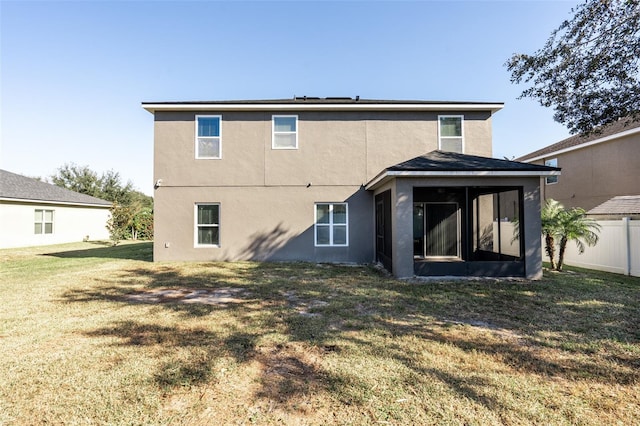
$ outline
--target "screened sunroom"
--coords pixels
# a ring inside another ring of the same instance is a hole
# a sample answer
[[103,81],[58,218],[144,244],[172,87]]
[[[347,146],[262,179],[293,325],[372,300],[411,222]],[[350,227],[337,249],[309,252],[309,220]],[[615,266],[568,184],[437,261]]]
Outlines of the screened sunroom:
[[376,207],[376,258],[398,277],[415,276],[461,276],[538,277],[541,273],[540,226],[540,198],[539,193],[540,177],[559,173],[558,169],[548,167],[439,151],[435,151],[387,169],[367,185],[367,189],[374,191]]

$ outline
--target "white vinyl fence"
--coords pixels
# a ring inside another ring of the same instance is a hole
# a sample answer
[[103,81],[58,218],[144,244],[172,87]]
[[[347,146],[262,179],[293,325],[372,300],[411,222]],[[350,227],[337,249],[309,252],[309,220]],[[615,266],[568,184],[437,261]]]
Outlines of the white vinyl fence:
[[[640,220],[631,220],[627,217],[620,220],[598,220],[601,227],[598,244],[592,247],[586,246],[584,254],[580,254],[574,241],[568,242],[565,257],[565,264],[573,266],[605,271],[640,277]],[[543,242],[543,250],[544,260],[549,261],[544,251],[544,239]]]

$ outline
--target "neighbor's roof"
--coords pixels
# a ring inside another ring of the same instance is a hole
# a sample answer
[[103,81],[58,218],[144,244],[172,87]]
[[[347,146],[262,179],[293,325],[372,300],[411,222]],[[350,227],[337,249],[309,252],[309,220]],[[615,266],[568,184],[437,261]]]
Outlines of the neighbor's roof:
[[525,177],[559,175],[561,169],[559,168],[499,159],[436,150],[423,155],[387,168],[366,185],[367,189],[371,189],[388,180],[395,177]]
[[0,170],[0,200],[52,203],[59,204],[82,205],[105,206],[109,207],[112,203],[101,199],[69,190],[31,178],[20,175],[3,170]]
[[608,141],[614,139],[640,132],[640,120],[634,121],[630,118],[622,119],[603,127],[596,132],[585,135],[576,135],[515,159],[518,161],[534,161],[556,154],[582,148],[590,145]]
[[164,102],[142,102],[142,107],[152,113],[159,110],[172,111],[188,110],[193,111],[199,111],[214,110],[219,111],[276,110],[327,110],[340,111],[359,110],[382,111],[417,111],[421,110],[432,111],[453,111],[470,110],[495,112],[503,108],[504,104],[500,102],[472,102],[464,101],[460,102],[413,100],[380,100],[345,97],[310,97],[304,96],[287,99],[255,100],[190,101]]
[[617,196],[599,205],[588,211],[588,215],[640,215],[640,195],[636,195],[634,196]]

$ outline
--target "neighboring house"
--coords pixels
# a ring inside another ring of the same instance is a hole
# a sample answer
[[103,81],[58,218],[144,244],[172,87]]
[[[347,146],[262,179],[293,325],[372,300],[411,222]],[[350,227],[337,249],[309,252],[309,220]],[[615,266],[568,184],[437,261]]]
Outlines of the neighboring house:
[[86,239],[96,240],[109,239],[109,234],[105,226],[110,214],[111,203],[103,200],[3,170],[0,170],[0,248],[24,247],[82,241]]
[[535,164],[545,164],[562,168],[562,176],[550,176],[545,178],[541,185],[542,199],[555,199],[567,208],[578,207],[589,210],[610,199],[615,196],[632,195],[640,194],[640,121],[633,122],[628,119],[622,119],[601,129],[599,133],[595,133],[584,136],[578,135],[566,139],[518,158],[515,160]]
[[455,275],[540,277],[542,265],[540,233],[540,178],[560,174],[557,168],[492,159],[491,115],[503,107],[502,103],[399,101],[307,97],[277,100],[190,102],[143,102],[142,107],[154,114],[155,260],[225,261],[250,259],[257,260],[366,263],[378,260],[397,277]]

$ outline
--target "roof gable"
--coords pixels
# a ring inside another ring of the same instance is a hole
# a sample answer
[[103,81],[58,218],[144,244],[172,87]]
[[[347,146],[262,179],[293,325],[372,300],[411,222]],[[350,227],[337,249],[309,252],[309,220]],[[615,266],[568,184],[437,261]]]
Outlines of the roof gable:
[[87,195],[79,193],[34,179],[13,173],[4,170],[0,170],[0,199],[11,199],[29,201],[35,201],[82,205],[111,206],[111,202]]

